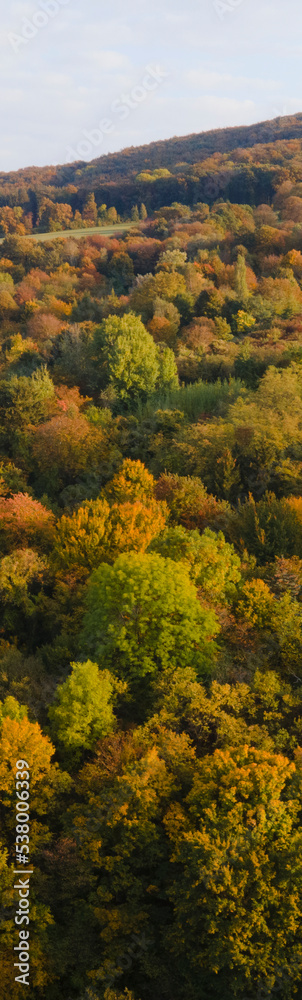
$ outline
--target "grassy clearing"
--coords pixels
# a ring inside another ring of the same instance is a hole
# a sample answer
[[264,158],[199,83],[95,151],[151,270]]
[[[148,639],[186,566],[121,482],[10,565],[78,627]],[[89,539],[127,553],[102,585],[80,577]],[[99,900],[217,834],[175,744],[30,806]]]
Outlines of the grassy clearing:
[[[43,242],[55,239],[70,238],[79,238],[91,235],[104,235],[111,236],[118,232],[123,232],[135,226],[137,227],[137,223],[130,223],[117,224],[110,226],[98,227],[94,227],[83,229],[71,229],[67,230],[43,233],[37,233],[26,235],[25,238]],[[0,243],[3,243],[5,237],[0,239]]]
[[169,410],[180,410],[193,422],[208,416],[225,416],[230,405],[234,403],[239,395],[246,395],[246,386],[238,379],[231,379],[227,381],[217,380],[214,384],[201,381],[174,389],[164,394],[159,392],[153,396],[140,411],[141,417],[151,417],[156,409]]

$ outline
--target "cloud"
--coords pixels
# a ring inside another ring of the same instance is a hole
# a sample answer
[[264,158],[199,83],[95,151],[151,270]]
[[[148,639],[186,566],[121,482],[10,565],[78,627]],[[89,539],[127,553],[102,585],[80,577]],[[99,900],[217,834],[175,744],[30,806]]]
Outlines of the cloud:
[[159,64],[170,74],[163,86],[131,114],[124,123],[116,123],[115,132],[106,137],[101,152],[154,140],[227,125],[248,124],[268,118],[302,109],[302,100],[295,98],[301,49],[302,12],[299,0],[291,0],[290,17],[283,1],[243,0],[231,16],[219,21],[212,0],[197,4],[195,0],[156,0],[149,4],[144,0],[112,0],[107,7],[96,0],[72,0],[26,45],[14,52],[7,38],[7,33],[19,31],[23,16],[31,18],[43,0],[13,0],[1,13],[0,48],[1,148],[0,169],[8,170],[34,163],[38,165],[63,161],[66,145],[79,142],[83,130],[96,127],[101,118],[109,115],[112,101],[139,83],[148,63]]
[[266,88],[273,90],[279,89],[280,85],[278,80],[263,79],[255,77],[240,76],[236,76],[230,73],[221,73],[199,69],[191,69],[185,75],[186,81],[193,87],[197,86],[206,89],[220,89],[226,87],[236,91],[246,87],[252,88],[255,90]]
[[96,50],[91,52],[89,51],[85,52],[85,56],[89,57],[90,61],[93,61],[97,63],[99,69],[103,72],[114,72],[118,69],[129,69],[131,64],[128,56],[121,52],[110,50]]

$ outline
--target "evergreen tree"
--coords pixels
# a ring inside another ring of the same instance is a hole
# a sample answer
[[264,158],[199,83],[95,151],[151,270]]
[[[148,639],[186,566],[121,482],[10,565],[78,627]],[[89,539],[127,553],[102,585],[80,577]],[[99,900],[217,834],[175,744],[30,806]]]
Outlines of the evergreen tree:
[[235,289],[237,297],[239,301],[242,305],[245,305],[248,299],[249,295],[247,283],[245,258],[243,254],[238,254],[235,272]]

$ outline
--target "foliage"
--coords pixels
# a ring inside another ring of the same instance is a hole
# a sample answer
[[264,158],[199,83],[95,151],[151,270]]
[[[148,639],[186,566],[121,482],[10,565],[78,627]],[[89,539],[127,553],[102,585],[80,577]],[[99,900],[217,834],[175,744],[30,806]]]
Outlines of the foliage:
[[201,536],[197,529],[190,531],[179,525],[173,528],[169,528],[150,544],[149,550],[159,552],[162,556],[185,562],[189,569],[191,578],[211,602],[229,600],[236,595],[236,585],[241,580],[240,567],[240,559],[236,554],[233,547],[226,542],[222,532],[215,533],[210,528],[206,528]]
[[[171,387],[165,395],[159,392],[154,403],[163,409],[178,409],[184,412],[190,420],[195,422],[204,412],[210,415],[218,413],[223,416],[227,413],[229,405],[234,402],[236,398],[244,393],[244,388],[240,380],[233,380],[229,383],[225,382],[222,385],[219,379],[216,383],[195,382],[194,384],[177,388]],[[150,408],[150,404],[146,404],[146,413]]]
[[111,703],[115,685],[112,677],[108,670],[100,671],[96,663],[89,661],[85,663],[71,663],[72,672],[65,682],[56,689],[56,702],[49,710],[49,716],[55,740],[64,747],[72,751],[82,749],[92,749],[98,739],[109,734],[114,728],[115,721]]
[[295,507],[285,499],[278,500],[273,493],[269,493],[256,504],[252,495],[241,505],[235,515],[232,513],[229,519],[229,530],[233,541],[238,544],[245,545],[250,553],[254,553],[261,564],[271,560],[275,557],[290,557],[294,555],[302,556],[302,539],[300,523],[296,515]]
[[73,415],[63,414],[50,420],[32,431],[32,453],[34,461],[33,473],[40,489],[47,489],[52,496],[66,485],[84,476],[99,476],[99,483],[108,476],[119,462],[120,453],[114,442],[110,443],[110,434],[98,427],[92,427],[84,415],[80,413]]
[[[60,789],[69,788],[70,784],[68,777],[60,773],[57,764],[52,763],[54,748],[48,736],[43,735],[39,723],[32,723],[25,717],[15,719],[6,714],[1,721],[0,758],[0,765],[2,800],[5,806],[11,809],[15,794],[16,774],[10,763],[25,759],[30,770],[31,782],[31,806],[35,816],[32,823],[32,851],[38,840],[49,839],[49,832],[43,826],[38,818],[47,814],[52,800],[58,793]],[[13,828],[13,817],[7,813],[7,820],[9,829]]]
[[201,480],[196,477],[187,477],[175,475],[161,475],[156,486],[156,495],[157,499],[166,501],[171,513],[172,521],[178,521],[189,529],[197,527],[201,530],[207,526],[224,524],[228,513],[228,505],[222,502],[218,502],[214,496],[209,495]]
[[89,501],[69,518],[63,515],[57,527],[52,562],[55,568],[70,569],[74,566],[86,568],[89,572],[104,561],[113,563],[117,555],[124,551],[144,551],[152,539],[165,525],[165,506],[149,498],[145,503],[138,499],[119,504],[113,504],[110,509],[106,500],[100,499],[95,501]]
[[218,130],[111,154],[109,158],[0,176],[0,452],[0,730],[2,926],[0,1000],[18,1000],[11,956],[16,942],[14,881],[15,763],[21,757],[29,764],[31,841],[31,973],[28,1000],[213,1000],[252,1000],[300,997],[302,978],[301,928],[302,588],[302,115],[294,115],[246,128]]
[[148,674],[166,669],[170,661],[177,665],[189,663],[200,673],[210,670],[214,660],[215,647],[211,640],[220,630],[214,614],[199,605],[195,588],[185,567],[157,554],[144,555],[132,553],[119,556],[112,568],[104,563],[92,574],[88,587],[86,613],[84,619],[83,641],[85,646],[98,661],[123,678],[136,681]]
[[29,542],[48,546],[52,537],[54,517],[51,511],[46,509],[41,503],[26,494],[16,492],[10,499],[0,499],[0,532],[1,548],[5,551],[9,548],[25,542]]
[[134,398],[154,390],[159,377],[159,367],[156,348],[153,340],[141,321],[133,312],[123,317],[111,316],[104,320],[97,337],[97,341],[103,349],[103,357],[108,373],[108,378],[117,388],[122,399]]
[[32,376],[28,378],[22,375],[20,378],[13,376],[8,383],[4,382],[0,387],[0,407],[5,406],[5,419],[14,424],[20,424],[28,422],[35,424],[39,423],[47,414],[54,399],[54,387],[51,379],[46,369],[41,368],[34,372]]
[[137,500],[144,502],[148,501],[154,496],[155,482],[154,478],[140,460],[134,461],[130,459],[124,459],[123,463],[118,471],[105,488],[105,494],[108,499],[120,504]]
[[[205,969],[231,980],[235,996],[258,985],[271,990],[276,980],[278,968],[283,967],[290,973],[293,954],[291,941],[300,920],[300,872],[299,853],[300,833],[297,821],[299,806],[294,797],[288,804],[283,797],[283,790],[291,785],[294,766],[287,758],[243,747],[236,751],[217,751],[200,762],[184,809],[174,805],[167,817],[167,830],[173,846],[173,861],[178,873],[170,893],[175,907],[175,926],[170,936],[173,953],[183,954],[201,976],[205,976]],[[291,869],[291,899],[286,899],[286,872]],[[190,955],[184,947],[183,933],[189,928]],[[291,931],[288,920],[288,902],[290,906]],[[295,956],[301,960],[298,948]]]

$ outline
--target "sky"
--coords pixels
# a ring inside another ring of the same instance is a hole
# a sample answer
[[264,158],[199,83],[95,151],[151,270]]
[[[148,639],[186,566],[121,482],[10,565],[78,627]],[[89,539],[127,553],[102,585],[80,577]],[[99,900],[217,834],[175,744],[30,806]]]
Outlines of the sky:
[[302,9],[300,0],[188,0],[104,0],[14,0],[9,4],[1,0],[2,6],[0,36],[0,170],[7,171],[34,165],[38,166],[92,159],[103,154],[161,139],[222,127],[253,123],[302,110],[302,85],[299,72],[302,52]]

